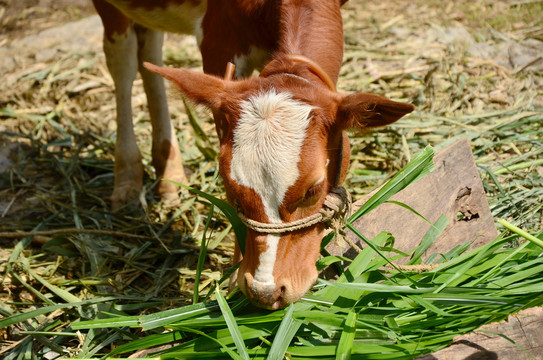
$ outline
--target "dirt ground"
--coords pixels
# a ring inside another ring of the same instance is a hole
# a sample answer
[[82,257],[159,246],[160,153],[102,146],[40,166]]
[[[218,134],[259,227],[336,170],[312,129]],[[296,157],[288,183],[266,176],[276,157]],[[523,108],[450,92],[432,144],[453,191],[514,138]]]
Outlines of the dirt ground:
[[0,3],[0,36],[7,41],[12,41],[30,35],[35,34],[45,29],[57,26],[64,23],[77,20],[83,17],[88,16],[94,12],[94,8],[90,0],[2,0]]

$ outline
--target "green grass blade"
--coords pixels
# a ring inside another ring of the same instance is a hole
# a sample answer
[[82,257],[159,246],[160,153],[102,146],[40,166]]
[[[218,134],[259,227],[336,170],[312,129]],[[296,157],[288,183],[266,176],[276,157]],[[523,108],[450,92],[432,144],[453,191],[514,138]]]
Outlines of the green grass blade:
[[[23,250],[27,248],[32,242],[32,237],[26,237],[19,241],[12,251],[7,263],[3,278],[2,279],[2,283],[4,280],[6,275],[10,273],[12,269],[12,265],[16,262]],[[33,227],[32,231],[39,231],[44,226],[59,215],[57,213],[50,216],[44,220],[34,227]]]
[[[29,274],[30,275],[57,296],[61,298],[65,301],[69,303],[75,303],[80,301],[81,299],[73,295],[67,291],[57,286],[52,284],[39,275],[33,271],[28,267],[26,269]],[[23,262],[27,264],[29,263]]]
[[345,319],[341,335],[339,342],[337,346],[336,355],[335,360],[350,360],[351,356],[353,341],[355,337],[356,327],[357,314],[353,307],[351,308]]
[[428,146],[410,162],[375,194],[357,211],[348,219],[347,224],[351,224],[359,218],[387,200],[393,195],[400,191],[423,176],[433,171],[434,165],[432,161],[434,154],[433,149],[429,146]]
[[301,311],[295,311],[293,316],[298,319],[302,319],[306,322],[308,322],[330,326],[340,328],[344,322],[343,316],[333,312],[328,312],[317,310],[305,310]]
[[[405,273],[401,270],[386,256],[382,252],[377,249],[375,245],[364,236],[351,224],[346,224],[347,228],[349,229],[357,236],[361,239],[369,246],[384,260],[392,267],[401,273],[410,281],[414,284],[416,284],[416,281],[412,279],[409,275]],[[382,232],[376,236],[381,236],[392,237],[391,233]]]
[[540,239],[530,234],[514,225],[503,219],[498,219],[498,222],[511,231],[531,242],[535,244],[543,249],[543,240]]
[[496,286],[502,288],[506,288],[512,286],[517,283],[522,282],[522,280],[528,279],[538,275],[538,274],[543,273],[543,264],[538,264],[540,265],[536,265],[530,266],[524,270],[515,272],[508,276],[502,277],[501,279],[493,280],[492,282],[492,286]]
[[81,329],[104,328],[109,327],[116,328],[126,326],[141,326],[143,330],[149,330],[175,323],[176,322],[216,312],[219,308],[218,304],[214,301],[203,303],[199,303],[182,307],[151,314],[138,316],[128,316],[113,318],[77,322],[72,324],[72,328],[77,329]]
[[413,301],[414,301],[426,309],[432,311],[441,316],[451,316],[451,314],[450,314],[429,302],[423,297],[419,295],[407,295],[407,297]]
[[218,310],[218,304],[211,300],[210,302],[193,304],[180,308],[168,310],[152,314],[140,316],[139,320],[141,325],[144,330],[148,330],[174,323],[175,322],[191,318],[198,316],[202,316]]
[[228,304],[218,289],[215,292],[216,298],[231,335],[233,339],[239,354],[243,360],[249,360],[249,356],[239,328],[236,321],[234,316]]
[[493,268],[487,271],[483,276],[467,285],[474,287],[490,278],[498,273],[502,271],[504,264],[518,255],[525,249],[530,242],[526,242],[511,253],[506,257],[499,262],[500,263],[495,264]]
[[374,292],[395,293],[416,294],[420,294],[429,293],[437,289],[435,287],[430,287],[426,288],[418,287],[420,288],[415,287],[399,285],[393,285],[382,283],[342,283],[332,282],[320,279],[318,279],[318,282],[329,286],[348,289],[368,291]]
[[[372,259],[378,252],[377,247],[382,247],[390,237],[390,233],[382,232],[375,237],[371,242],[371,246],[366,246],[356,257],[349,266],[339,277],[336,282],[340,283],[351,282],[360,277],[360,275],[368,269]],[[361,294],[361,292],[357,290],[351,290],[343,289],[340,291],[336,288],[329,285],[315,294],[333,302],[340,297],[347,299],[356,300]],[[346,302],[344,306],[349,306]]]
[[0,329],[17,323],[38,317],[38,316],[52,312],[56,310],[69,308],[72,307],[83,306],[90,305],[103,302],[107,302],[116,300],[116,297],[106,297],[104,298],[100,298],[72,303],[61,304],[42,307],[29,311],[22,313],[18,313],[10,316],[6,318],[0,320]]
[[[185,331],[194,333],[206,339],[219,345],[223,351],[229,355],[231,359],[238,360],[248,360],[248,353],[246,357],[241,356],[235,352],[226,345],[220,339],[215,336],[212,336],[201,331],[193,328],[186,328],[180,327],[180,329]],[[161,355],[161,359],[165,359],[172,358],[176,359],[179,358],[186,358],[186,356],[195,355],[200,355],[200,351],[194,351],[194,349],[188,349],[186,353],[176,355],[175,351],[168,356],[167,351],[165,354]]]
[[397,205],[404,208],[409,211],[413,213],[423,220],[427,223],[431,225],[433,225],[429,220],[410,206],[402,202],[397,201],[393,200],[388,200],[384,202]]
[[417,295],[420,298],[433,302],[439,302],[447,306],[466,305],[474,305],[478,304],[482,305],[486,304],[495,305],[503,305],[510,304],[512,300],[505,297],[496,296],[492,295],[494,292],[483,289],[478,290],[469,288],[465,289],[463,293],[455,290],[460,290],[457,288],[453,288],[446,293],[443,292],[435,294],[430,293]]
[[278,329],[268,355],[266,359],[271,360],[283,359],[285,353],[293,338],[303,322],[300,320],[293,318],[294,304],[290,304],[288,308]]
[[[504,239],[499,236],[490,243],[474,250],[467,254],[451,261],[448,265],[455,262],[465,258],[472,257],[464,263],[459,263],[457,269],[454,274],[446,276],[447,278],[440,286],[435,292],[439,292],[443,289],[448,286],[454,286],[462,281],[461,277],[465,275],[467,271],[480,261],[493,253],[503,245]],[[443,267],[439,268],[443,270]]]
[[[367,270],[372,259],[377,253],[377,247],[381,247],[390,238],[390,233],[382,232],[375,237],[371,242],[373,246],[366,246],[359,255],[358,254],[349,266],[339,277],[335,282],[347,282],[352,281],[356,278],[358,278],[361,274]],[[334,288],[328,287],[318,292],[318,294],[322,294],[324,296],[329,293],[337,291]]]
[[366,246],[359,255],[358,254],[349,267],[337,280],[339,282],[343,282],[352,281],[357,278],[363,273],[368,270],[372,259],[375,255],[379,253],[377,248],[382,246],[391,238],[391,234],[387,232],[382,232],[377,235],[371,240],[371,246]]
[[[14,279],[20,284],[23,286],[36,297],[36,302],[42,301],[43,305],[52,305],[56,304],[49,298],[43,294],[37,289],[34,288],[17,273],[16,272],[12,272],[11,274]],[[25,261],[27,261],[27,259],[23,257],[22,256],[19,260],[20,262]]]
[[203,233],[202,238],[196,270],[194,287],[193,296],[193,304],[198,303],[199,297],[199,287],[201,274],[203,270],[204,265],[207,253],[207,243],[208,245],[207,236],[207,232],[209,228],[211,221],[213,217],[214,210],[214,206],[215,205],[211,204],[206,222]]
[[167,333],[155,334],[149,335],[145,337],[139,338],[126,344],[122,344],[111,351],[111,352],[108,356],[112,356],[132,351],[136,351],[148,348],[158,347],[158,346],[169,343],[182,340],[183,337],[180,331],[174,330],[176,331],[165,332]]
[[426,233],[421,241],[420,245],[416,248],[412,257],[407,263],[409,265],[418,264],[422,255],[435,241],[443,231],[449,223],[449,219],[445,216],[441,215]]
[[538,159],[532,161],[522,162],[512,165],[500,168],[494,171],[494,174],[498,174],[496,175],[503,174],[509,172],[513,173],[515,171],[520,169],[524,169],[530,167],[535,167],[539,165],[543,164],[543,159]]
[[115,317],[85,321],[76,322],[72,324],[72,329],[86,329],[105,328],[109,328],[132,327],[136,327],[140,325],[138,316],[122,316],[120,317]]

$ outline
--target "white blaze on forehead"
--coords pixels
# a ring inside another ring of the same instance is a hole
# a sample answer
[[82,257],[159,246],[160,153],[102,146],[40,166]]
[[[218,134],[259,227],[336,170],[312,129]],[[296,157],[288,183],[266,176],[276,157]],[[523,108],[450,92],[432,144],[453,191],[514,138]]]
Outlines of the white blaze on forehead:
[[310,120],[309,115],[313,107],[292,99],[291,93],[277,93],[272,90],[241,102],[241,114],[234,132],[232,154],[231,170],[230,177],[241,185],[254,189],[262,198],[266,214],[271,222],[280,222],[278,209],[288,188],[295,183],[299,175],[297,164],[300,159],[301,150],[306,134],[306,130]]
[[[253,189],[261,198],[264,207],[264,211],[271,223],[281,223],[279,208],[289,187],[295,183],[299,175],[298,166],[301,150],[306,134],[306,130],[310,121],[310,113],[313,107],[293,99],[290,93],[277,93],[274,89],[241,102],[241,115],[234,131],[230,177],[239,184]],[[267,235],[267,250],[260,255],[260,265],[255,274],[254,281],[261,284],[274,284],[273,272],[278,242],[281,236],[275,235]]]

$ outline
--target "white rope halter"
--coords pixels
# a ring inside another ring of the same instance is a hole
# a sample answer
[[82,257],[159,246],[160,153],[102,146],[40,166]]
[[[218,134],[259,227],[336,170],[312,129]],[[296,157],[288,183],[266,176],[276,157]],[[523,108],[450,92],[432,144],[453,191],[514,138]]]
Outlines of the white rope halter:
[[286,223],[264,223],[253,220],[246,217],[238,210],[238,216],[247,227],[257,232],[269,234],[280,234],[294,231],[309,227],[321,222],[324,222],[327,227],[332,228],[336,231],[340,231],[345,218],[349,216],[351,211],[351,206],[352,200],[350,195],[343,187],[339,186],[333,189],[325,198],[322,209],[317,213],[301,219]]

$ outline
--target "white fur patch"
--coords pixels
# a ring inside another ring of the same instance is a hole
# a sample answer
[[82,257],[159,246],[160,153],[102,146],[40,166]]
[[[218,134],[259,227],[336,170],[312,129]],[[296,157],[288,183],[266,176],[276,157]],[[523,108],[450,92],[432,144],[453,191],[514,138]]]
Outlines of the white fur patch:
[[261,253],[259,257],[259,267],[255,270],[255,274],[253,282],[253,286],[255,286],[262,291],[266,291],[266,287],[270,293],[275,290],[275,283],[273,274],[273,270],[276,259],[277,249],[279,241],[281,236],[274,234],[268,234],[266,240],[267,248],[265,252]]
[[[230,177],[241,185],[249,187],[260,195],[266,215],[271,223],[282,223],[279,213],[279,207],[283,201],[286,191],[295,183],[299,176],[298,164],[302,147],[310,120],[311,106],[293,99],[291,93],[280,93],[272,90],[253,97],[241,102],[241,115],[234,133]],[[267,235],[267,250],[260,255],[259,260],[260,264],[255,273],[254,282],[270,285],[274,283],[273,268],[275,263],[277,248],[280,236],[276,235]],[[245,215],[251,218],[251,213]]]

